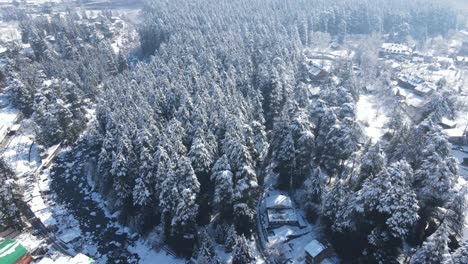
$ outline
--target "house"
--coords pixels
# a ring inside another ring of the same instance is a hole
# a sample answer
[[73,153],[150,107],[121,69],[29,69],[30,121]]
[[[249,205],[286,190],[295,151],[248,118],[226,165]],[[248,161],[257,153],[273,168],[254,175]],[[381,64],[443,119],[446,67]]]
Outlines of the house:
[[7,239],[0,244],[0,263],[5,264],[27,264],[31,263],[33,257],[29,254],[27,249],[23,247],[20,243],[12,239]]
[[379,50],[379,56],[382,57],[388,57],[405,58],[409,58],[412,54],[412,49],[409,47],[405,45],[393,43],[383,43],[380,49]]
[[298,217],[293,207],[291,199],[287,196],[279,193],[268,193],[266,199],[266,205],[268,221],[268,226],[272,228],[279,227],[285,225],[299,226],[299,222]]
[[335,255],[335,254],[331,248],[326,246],[317,240],[313,240],[308,244],[304,247],[305,253],[305,264],[332,264],[336,262],[332,259]]
[[324,78],[328,75],[328,72],[321,67],[313,63],[309,63],[308,65],[308,69],[309,77],[313,80],[320,80]]
[[458,128],[454,128],[450,129],[444,129],[444,131],[448,136],[448,140],[453,144],[460,144],[458,145],[466,144],[468,140],[467,139],[467,133],[464,129]]
[[424,83],[424,80],[421,78],[417,76],[405,74],[401,74],[398,78],[398,85],[403,88],[409,89],[413,89],[417,86]]
[[456,127],[457,125],[457,123],[453,120],[449,119],[445,117],[444,117],[440,120],[439,125],[444,129],[452,129]]

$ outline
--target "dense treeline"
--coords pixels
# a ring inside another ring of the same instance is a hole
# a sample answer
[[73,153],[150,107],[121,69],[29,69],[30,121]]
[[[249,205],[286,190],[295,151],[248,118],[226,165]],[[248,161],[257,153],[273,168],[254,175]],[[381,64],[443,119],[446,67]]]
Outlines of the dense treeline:
[[[15,106],[19,108],[26,117],[33,115],[34,120],[38,127],[37,133],[39,142],[47,147],[65,140],[72,143],[86,126],[86,109],[100,91],[100,83],[109,76],[117,74],[120,69],[125,68],[126,61],[115,54],[108,42],[110,32],[109,23],[112,14],[108,13],[101,14],[95,19],[91,20],[84,14],[73,13],[68,15],[53,15],[50,19],[46,16],[40,16],[33,18],[25,17],[20,24],[23,44],[12,47],[12,58],[7,76]],[[20,46],[25,44],[27,48]]]
[[[435,5],[408,4],[401,1],[352,1],[331,3],[326,1],[149,1],[144,9],[144,20],[140,29],[142,51],[153,56],[130,72],[125,72],[106,83],[103,99],[98,102],[96,130],[89,137],[90,147],[95,148],[97,172],[94,176],[99,189],[120,213],[120,219],[142,233],[147,233],[157,226],[161,227],[164,240],[181,254],[190,255],[194,246],[199,249],[193,255],[205,263],[216,258],[198,227],[208,223],[212,215],[219,215],[217,233],[228,251],[234,249],[237,263],[247,263],[252,256],[241,235],[250,236],[255,226],[255,199],[265,177],[266,168],[272,167],[278,175],[277,187],[285,190],[306,189],[306,207],[312,215],[320,216],[341,256],[347,260],[392,263],[400,257],[403,242],[415,247],[427,240],[413,258],[418,264],[431,253],[445,259],[449,242],[453,250],[458,247],[464,207],[463,195],[454,187],[458,174],[454,160],[449,155],[450,145],[434,121],[453,107],[443,103],[441,95],[436,95],[421,124],[410,124],[400,115],[395,115],[391,130],[381,143],[367,143],[356,120],[355,102],[359,97],[359,89],[349,61],[340,62],[333,73],[340,81],[324,80],[318,98],[309,98],[306,91],[308,82],[303,48],[316,46],[317,31],[328,32],[340,41],[348,34],[388,33],[396,40],[403,40],[410,36],[419,39],[446,33],[457,25],[451,10]],[[443,239],[441,252],[432,249],[434,239]]]
[[[108,25],[113,16],[109,12],[92,19],[76,13],[22,19],[22,41],[31,47],[31,53],[18,49],[8,75],[15,105],[26,115],[35,118],[39,143],[52,145],[65,140],[72,143],[85,128],[87,108],[97,99],[96,122],[85,139],[94,153],[96,187],[107,199],[112,209],[119,212],[120,220],[143,234],[160,234],[163,243],[167,243],[182,255],[193,255],[199,263],[218,263],[209,235],[202,227],[215,218],[215,240],[233,254],[233,263],[248,263],[254,258],[246,240],[255,229],[256,200],[268,173],[277,175],[276,188],[304,194],[303,205],[311,219],[319,218],[339,254],[347,261],[393,263],[401,259],[404,244],[417,249],[411,261],[417,263],[456,261],[466,255],[466,244],[460,244],[465,209],[463,192],[455,187],[458,174],[456,162],[450,155],[451,146],[437,124],[441,117],[454,114],[454,98],[448,93],[436,93],[427,105],[421,122],[411,123],[397,110],[381,142],[367,142],[356,119],[356,105],[362,85],[378,75],[355,76],[351,61],[341,60],[320,84],[320,94],[310,98],[308,91],[310,81],[304,49],[317,47],[327,38],[340,43],[350,34],[386,33],[394,41],[404,41],[411,37],[419,42],[458,27],[455,12],[449,7],[425,1],[348,1],[204,0],[176,1],[147,1],[143,10],[143,21],[139,29],[142,53],[151,56],[128,71],[125,56],[114,53],[108,42],[113,35]],[[2,212],[2,217],[12,222],[15,212]],[[366,50],[361,50],[359,64],[366,64]],[[383,84],[387,75],[381,74]],[[2,181],[12,183],[3,176]]]
[[[270,33],[274,35],[277,31],[285,30],[297,33],[303,46],[313,42],[308,33],[317,31],[326,32],[341,39],[347,34],[368,34],[375,32],[394,35],[397,40],[404,41],[406,37],[410,35],[417,40],[423,40],[431,36],[444,35],[457,26],[456,11],[441,2],[433,1],[410,1],[398,0],[358,1],[354,0],[344,1],[302,0],[285,3],[276,0],[260,1],[244,1],[238,0],[233,3],[219,3],[215,1],[208,1],[202,5],[197,1],[188,1],[184,3],[172,3],[168,1],[149,1],[143,11],[148,14],[141,30],[143,51],[148,54],[152,54],[159,46],[163,42],[167,41],[171,35],[180,30],[192,30],[204,33],[214,33],[210,22],[219,22],[219,29],[226,30],[238,21],[250,21],[244,24],[249,32],[252,26],[263,25],[263,30],[276,25]],[[173,8],[185,10],[189,13],[179,12],[167,12]],[[250,33],[258,33],[254,31]]]
[[10,226],[21,227],[21,222],[19,206],[18,202],[19,200],[19,188],[15,180],[15,174],[3,159],[0,159],[0,229],[10,227]]

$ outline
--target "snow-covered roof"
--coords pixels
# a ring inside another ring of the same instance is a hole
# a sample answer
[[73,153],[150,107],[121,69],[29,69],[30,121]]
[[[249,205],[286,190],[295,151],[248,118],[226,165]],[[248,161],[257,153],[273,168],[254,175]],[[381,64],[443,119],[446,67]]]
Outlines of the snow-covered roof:
[[304,249],[310,256],[315,257],[319,255],[320,253],[326,249],[326,247],[318,241],[317,240],[313,240],[308,244],[306,245]]
[[288,208],[292,208],[292,202],[290,198],[290,197],[287,196],[282,194],[276,194],[274,193],[269,196],[266,197],[266,206],[268,209],[273,208],[277,209]]
[[451,129],[444,129],[444,132],[450,137],[463,137],[464,133],[464,130],[460,128],[455,128]]
[[81,231],[77,228],[71,228],[70,229],[66,229],[63,233],[59,235],[59,238],[66,243],[69,243],[73,241],[81,236]]
[[309,65],[309,72],[311,75],[315,77],[319,75],[322,71],[322,69],[318,66],[314,64],[310,64],[312,65]]
[[409,47],[408,46],[394,43],[383,43],[381,47],[381,50],[388,53],[400,54],[409,55],[412,51],[413,50]]
[[268,209],[267,211],[269,224],[270,223],[274,223],[279,224],[284,223],[282,224],[292,223],[290,222],[298,223],[298,220],[297,215],[294,209]]
[[445,117],[441,118],[441,119],[440,123],[450,127],[455,127],[457,124],[457,122],[453,120],[449,119]]
[[409,106],[416,107],[416,108],[420,107],[424,104],[424,100],[421,99],[416,97],[411,97],[406,100],[407,105]]
[[20,129],[21,125],[19,124],[14,124],[10,127],[10,131],[18,131]]
[[405,74],[401,74],[399,77],[399,80],[407,83],[413,86],[416,86],[420,84],[424,83],[424,80],[418,76]]
[[64,256],[53,260],[49,258],[44,258],[37,264],[59,264],[63,263],[74,264],[89,264],[94,263],[94,260],[83,254],[80,253],[76,255],[76,256],[72,258]]
[[319,86],[315,86],[309,85],[308,88],[309,94],[312,96],[316,96],[320,94],[321,87]]

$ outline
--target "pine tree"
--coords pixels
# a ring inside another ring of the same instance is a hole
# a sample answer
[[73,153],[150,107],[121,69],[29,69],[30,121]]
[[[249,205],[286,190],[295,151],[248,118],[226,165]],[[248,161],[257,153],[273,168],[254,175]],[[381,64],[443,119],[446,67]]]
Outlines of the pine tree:
[[196,230],[196,221],[199,206],[196,203],[196,199],[200,189],[200,185],[198,181],[188,158],[184,157],[180,157],[177,162],[174,175],[176,183],[172,188],[177,188],[177,197],[175,202],[175,206],[171,223],[172,230],[171,231],[171,235],[174,239],[173,243],[176,245],[180,242],[187,245],[189,249],[189,245],[194,243]]
[[232,263],[235,264],[246,264],[250,263],[254,260],[252,251],[251,250],[244,235],[242,235],[238,238],[233,252],[233,256]]
[[322,202],[321,201],[325,186],[324,180],[322,177],[320,168],[316,168],[311,174],[308,179],[304,182],[304,188],[306,192],[307,197],[307,201],[308,203],[319,204]]
[[385,159],[385,154],[382,149],[379,142],[369,148],[367,152],[362,156],[361,166],[360,170],[361,174],[367,175],[369,177],[374,177],[384,168],[386,160]]
[[237,243],[237,238],[238,236],[236,231],[234,225],[231,224],[226,231],[225,246],[225,251],[228,252],[232,252]]
[[418,197],[421,201],[422,207],[433,207],[443,205],[450,199],[457,175],[457,170],[456,161],[452,158],[444,160],[441,156],[434,152],[431,156],[424,160],[420,168],[415,173],[415,184],[418,193]]
[[16,195],[19,193],[18,187],[15,182],[13,178],[15,173],[11,170],[3,159],[0,159],[0,226],[7,227],[11,225],[18,225],[20,222],[20,213],[18,207],[18,203]]
[[454,194],[452,201],[448,204],[446,214],[445,212],[444,222],[446,222],[450,235],[454,235],[457,239],[463,237],[463,232],[467,207],[466,202],[466,188]]
[[224,244],[226,239],[226,232],[227,227],[223,224],[217,224],[214,233],[214,238],[216,242],[216,243],[225,245]]
[[220,261],[215,251],[208,233],[207,233],[206,229],[201,229],[201,230],[198,234],[197,238],[198,244],[198,250],[196,256],[197,263],[204,264],[220,264]]
[[[358,193],[356,203],[358,207],[357,211],[363,210],[363,218],[367,215],[380,216],[375,219],[370,221],[377,225],[384,224],[391,235],[396,238],[399,238],[407,236],[411,227],[415,224],[418,219],[418,207],[415,193],[411,188],[407,179],[411,177],[406,173],[412,173],[405,170],[408,166],[405,161],[392,164],[386,169],[380,173],[375,178],[366,180],[362,188]],[[377,219],[384,222],[380,223]]]
[[296,167],[295,158],[295,153],[296,151],[294,142],[293,137],[291,133],[289,133],[280,145],[279,150],[277,155],[279,176],[278,181],[278,187],[282,189],[287,189],[292,188],[292,181]]
[[468,241],[464,241],[461,246],[449,257],[447,259],[444,263],[445,264],[468,264]]
[[427,239],[411,258],[410,264],[434,264],[443,263],[447,257],[448,251],[448,235],[447,228],[443,223],[435,233],[428,237]]
[[226,155],[224,155],[218,159],[212,169],[211,179],[214,183],[214,191],[213,200],[214,204],[218,209],[222,216],[229,217],[232,211],[232,204],[234,196],[233,189],[233,175]]

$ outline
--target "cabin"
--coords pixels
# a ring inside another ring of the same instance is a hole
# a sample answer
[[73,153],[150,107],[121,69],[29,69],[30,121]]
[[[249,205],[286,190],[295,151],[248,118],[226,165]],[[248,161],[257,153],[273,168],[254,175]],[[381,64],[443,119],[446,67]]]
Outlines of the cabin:
[[5,264],[28,264],[32,262],[32,257],[29,253],[27,249],[23,247],[20,243],[12,239],[7,239],[1,243],[0,246],[0,263]]
[[266,205],[268,221],[268,226],[271,228],[275,228],[286,225],[299,226],[299,220],[295,210],[293,207],[291,199],[287,196],[279,193],[268,193],[266,199]]
[[317,240],[313,240],[308,244],[304,247],[305,253],[305,264],[332,264],[336,262],[332,258],[336,256],[334,252],[331,248],[326,246],[322,243]]
[[419,85],[424,83],[424,80],[421,78],[417,76],[411,75],[403,74],[398,77],[398,85],[403,88],[409,89],[413,89]]
[[328,72],[321,67],[313,63],[309,63],[308,67],[308,71],[310,79],[316,81],[324,79],[328,74]]
[[412,53],[413,52],[411,48],[405,45],[393,43],[383,43],[380,49],[379,50],[379,56],[382,57],[388,57],[403,58],[407,58],[411,57]]
[[456,127],[457,125],[457,123],[453,120],[449,119],[445,117],[444,117],[440,119],[439,125],[444,129],[452,129]]
[[468,140],[467,139],[467,134],[465,130],[460,128],[453,128],[451,129],[444,129],[444,132],[448,135],[448,139],[450,143],[460,145],[466,144]]

